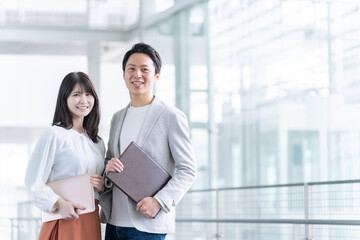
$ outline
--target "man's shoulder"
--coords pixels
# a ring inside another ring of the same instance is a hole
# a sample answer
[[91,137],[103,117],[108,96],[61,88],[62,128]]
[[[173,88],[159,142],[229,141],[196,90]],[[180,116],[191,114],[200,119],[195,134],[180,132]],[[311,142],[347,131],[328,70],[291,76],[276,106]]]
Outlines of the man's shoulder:
[[128,108],[128,106],[125,107],[119,110],[113,114],[113,119],[116,118],[120,117],[121,115],[125,113]]
[[158,103],[156,104],[162,104],[160,105],[164,106],[164,111],[162,112],[166,115],[175,116],[181,115],[185,115],[180,109],[174,106],[166,104],[165,102],[159,99],[158,98]]

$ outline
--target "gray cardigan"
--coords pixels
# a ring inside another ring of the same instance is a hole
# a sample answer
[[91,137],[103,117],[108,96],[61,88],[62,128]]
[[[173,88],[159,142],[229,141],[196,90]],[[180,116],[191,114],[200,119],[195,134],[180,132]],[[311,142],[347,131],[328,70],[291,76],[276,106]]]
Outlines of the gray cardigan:
[[[156,97],[150,105],[148,114],[140,131],[138,138],[136,142],[140,146],[173,177],[154,197],[159,201],[162,206],[160,211],[155,218],[148,218],[136,211],[136,205],[132,200],[128,199],[130,218],[135,228],[141,231],[153,233],[173,233],[175,229],[175,207],[189,189],[194,181],[197,173],[191,141],[189,137],[188,123],[185,114],[176,108],[168,106]],[[127,107],[114,114],[111,123],[110,133],[105,163],[113,157],[120,157],[120,135],[122,126],[129,104]],[[110,186],[100,197],[100,204],[102,208],[101,215],[101,221],[105,224],[111,215],[112,193],[112,189]]]

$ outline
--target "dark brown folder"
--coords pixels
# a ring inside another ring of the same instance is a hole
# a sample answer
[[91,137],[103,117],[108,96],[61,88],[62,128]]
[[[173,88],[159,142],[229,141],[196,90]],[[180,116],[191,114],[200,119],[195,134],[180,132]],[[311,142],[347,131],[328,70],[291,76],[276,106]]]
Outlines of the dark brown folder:
[[122,191],[131,199],[137,203],[145,197],[153,197],[158,191],[164,187],[171,178],[171,176],[156,162],[148,155],[144,151],[141,147],[138,146],[135,142],[131,142],[119,158],[124,166],[124,170],[121,172],[108,172],[106,177],[117,187]]

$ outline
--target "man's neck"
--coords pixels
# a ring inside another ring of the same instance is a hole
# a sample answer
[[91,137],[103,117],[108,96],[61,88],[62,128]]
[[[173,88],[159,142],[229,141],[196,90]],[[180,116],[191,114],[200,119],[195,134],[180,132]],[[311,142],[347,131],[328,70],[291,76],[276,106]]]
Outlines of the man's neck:
[[144,97],[146,96],[130,96],[131,100],[131,106],[136,107],[142,107],[151,104],[153,100],[155,97],[155,95],[151,94],[151,95]]

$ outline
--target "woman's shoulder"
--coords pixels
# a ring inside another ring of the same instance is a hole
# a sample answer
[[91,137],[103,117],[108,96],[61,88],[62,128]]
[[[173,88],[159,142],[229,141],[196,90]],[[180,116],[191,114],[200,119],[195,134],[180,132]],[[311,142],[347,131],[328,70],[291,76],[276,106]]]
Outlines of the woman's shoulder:
[[86,134],[87,137],[89,141],[90,141],[95,145],[99,146],[100,147],[105,146],[104,140],[102,138],[98,137],[98,141],[96,142],[92,141],[90,137]]
[[105,153],[106,148],[105,145],[104,140],[102,139],[98,139],[100,140],[96,143],[95,144],[101,151]]
[[61,138],[67,134],[69,133],[69,129],[66,129],[66,128],[54,125],[50,127],[49,127],[43,132],[42,137],[49,138]]
[[69,129],[67,129],[63,127],[55,125],[52,126],[48,128],[44,131],[44,134],[54,135],[65,134],[69,132]]
[[56,126],[52,126],[47,128],[42,132],[42,133],[40,137],[38,142],[41,144],[47,144],[45,143],[55,142],[64,135],[65,129],[61,127]]

